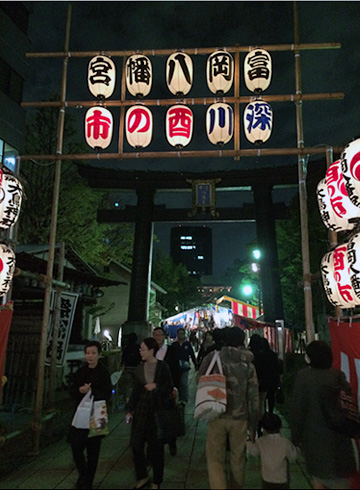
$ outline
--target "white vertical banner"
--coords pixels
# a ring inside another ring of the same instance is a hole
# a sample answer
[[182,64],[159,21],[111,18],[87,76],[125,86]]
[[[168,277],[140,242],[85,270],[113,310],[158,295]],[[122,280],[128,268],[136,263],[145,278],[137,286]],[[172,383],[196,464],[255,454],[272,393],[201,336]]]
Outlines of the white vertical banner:
[[[60,314],[58,335],[56,361],[57,368],[63,366],[68,346],[75,311],[79,294],[67,292],[61,292],[61,297]],[[51,292],[50,315],[47,342],[47,347],[45,364],[50,366],[53,334],[54,328],[54,311],[56,294],[54,290]]]

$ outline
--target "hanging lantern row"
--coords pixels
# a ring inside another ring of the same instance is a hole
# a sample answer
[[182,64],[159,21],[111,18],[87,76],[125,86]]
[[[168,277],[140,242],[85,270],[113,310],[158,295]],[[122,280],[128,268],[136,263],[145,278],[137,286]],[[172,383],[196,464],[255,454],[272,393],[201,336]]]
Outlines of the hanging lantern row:
[[[247,105],[244,111],[244,129],[246,137],[251,143],[258,144],[264,143],[270,138],[273,124],[272,108],[268,103],[258,100]],[[106,149],[111,143],[113,132],[113,118],[111,112],[103,106],[96,106],[87,111],[85,117],[85,138],[88,145],[98,151]],[[178,149],[185,147],[190,143],[193,132],[194,118],[192,110],[184,104],[177,104],[169,108],[166,114],[165,121],[166,138],[170,145]],[[128,109],[125,118],[125,124],[126,138],[130,146],[138,149],[147,147],[152,140],[153,128],[153,117],[151,111],[142,105],[134,105]],[[217,103],[209,106],[206,115],[206,125],[207,135],[211,143],[220,146],[224,145],[232,139],[234,131],[234,114],[233,109],[229,104]]]
[[325,291],[330,303],[337,307],[346,308],[353,308],[360,305],[360,234],[358,233],[353,235],[349,242],[336,247],[333,251],[326,254],[323,258],[321,264],[321,272]]
[[15,224],[19,216],[23,193],[23,188],[20,182],[11,172],[6,169],[0,169],[0,229],[7,229]]
[[5,243],[0,243],[0,297],[1,297],[7,294],[10,288],[13,276],[15,269],[15,254],[11,248],[9,248]]
[[[231,54],[223,50],[217,50],[207,58],[206,72],[207,84],[210,91],[217,95],[223,95],[232,88],[234,76],[234,60]],[[103,55],[97,55],[91,59],[88,65],[88,86],[91,94],[100,99],[110,98],[114,91],[116,79],[116,66],[110,57]],[[181,52],[175,52],[169,56],[166,62],[166,83],[169,90],[174,96],[181,97],[187,95],[191,90],[193,83],[193,63],[191,58],[188,54]],[[261,93],[269,87],[272,75],[272,62],[270,54],[263,49],[257,48],[248,53],[244,61],[244,75],[246,87],[252,92]],[[137,54],[129,57],[126,62],[126,86],[130,94],[135,97],[145,97],[150,93],[152,85],[152,65],[150,60],[146,55]]]
[[325,226],[329,229],[336,232],[340,231],[353,230],[357,224],[357,221],[360,217],[360,138],[353,141],[346,146],[339,160],[330,165],[326,173],[326,177],[319,182],[317,189],[317,197],[320,213]]

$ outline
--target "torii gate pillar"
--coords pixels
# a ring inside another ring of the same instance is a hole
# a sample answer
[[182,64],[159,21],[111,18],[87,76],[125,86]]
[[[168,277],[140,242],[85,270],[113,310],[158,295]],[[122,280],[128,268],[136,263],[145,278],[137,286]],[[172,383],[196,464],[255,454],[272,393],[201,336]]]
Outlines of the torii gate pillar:
[[272,197],[272,186],[267,186],[263,185],[256,185],[252,187],[254,197],[257,235],[257,243],[261,252],[260,269],[260,277],[262,293],[262,303],[264,314],[264,321],[274,323],[276,320],[284,318],[283,304],[280,279],[276,237],[275,222]]
[[133,252],[133,259],[130,290],[128,314],[128,318],[123,327],[123,335],[126,336],[132,332],[137,333],[139,340],[152,335],[151,326],[148,321],[149,295],[151,280],[152,247],[153,241],[153,227],[154,189],[143,187],[137,188],[137,202],[135,228],[135,234]]

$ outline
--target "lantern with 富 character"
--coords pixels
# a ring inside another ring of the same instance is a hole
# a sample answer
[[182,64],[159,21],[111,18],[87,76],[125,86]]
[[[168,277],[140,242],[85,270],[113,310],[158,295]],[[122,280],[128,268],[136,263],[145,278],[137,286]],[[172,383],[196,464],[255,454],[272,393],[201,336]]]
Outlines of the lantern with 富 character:
[[245,107],[243,120],[244,124],[244,129],[246,137],[251,143],[257,144],[261,144],[267,141],[271,136],[273,124],[273,112],[270,104],[260,99],[250,103]]
[[223,50],[217,50],[208,57],[206,70],[208,86],[211,92],[218,95],[222,95],[228,92],[232,86],[234,75],[234,61],[231,54]]
[[253,92],[260,93],[266,90],[270,85],[272,74],[272,62],[270,54],[266,51],[257,47],[246,55],[244,62],[244,74],[246,87]]
[[92,148],[98,151],[107,148],[111,143],[113,131],[113,118],[111,112],[104,107],[100,106],[90,108],[86,113],[85,120],[85,136],[87,144]]
[[191,57],[185,53],[181,52],[176,52],[169,56],[166,63],[166,83],[171,93],[179,97],[186,95],[191,89],[193,81],[193,63]]
[[23,188],[20,182],[11,172],[4,168],[5,169],[0,169],[0,228],[7,229],[15,224],[19,216],[23,193]]
[[179,104],[169,108],[166,114],[166,136],[169,143],[177,149],[181,149],[185,146],[190,143],[192,137],[193,127],[193,114],[190,108],[185,105]]
[[153,124],[153,119],[151,111],[148,108],[141,105],[135,105],[128,109],[126,116],[125,126],[126,128],[126,137],[129,144],[135,148],[144,148],[150,144],[152,138]]
[[116,79],[116,70],[115,65],[111,58],[103,55],[97,55],[91,59],[88,65],[88,87],[91,94],[100,99],[110,98],[114,91]]
[[209,106],[206,115],[206,121],[207,135],[211,143],[221,146],[229,142],[233,136],[234,116],[232,107],[230,105],[222,103],[217,103]]
[[146,56],[139,54],[130,56],[127,60],[126,65],[126,85],[129,93],[135,97],[146,97],[150,92],[152,85],[152,65],[150,59]]
[[13,276],[15,269],[15,254],[9,246],[4,243],[0,243],[0,297],[1,297],[8,293],[10,288]]

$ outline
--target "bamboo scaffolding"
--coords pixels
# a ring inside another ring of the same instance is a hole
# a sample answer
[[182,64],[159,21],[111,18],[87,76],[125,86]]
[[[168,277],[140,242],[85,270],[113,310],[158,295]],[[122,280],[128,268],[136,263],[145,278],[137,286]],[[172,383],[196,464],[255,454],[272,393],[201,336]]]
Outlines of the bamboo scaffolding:
[[[111,100],[101,101],[102,105],[106,107],[115,107],[132,106],[138,104],[146,106],[168,106],[178,102],[185,105],[208,105],[219,102],[228,104],[233,103],[235,104],[252,102],[259,99],[259,97],[253,96],[215,97],[206,97],[169,99],[151,99]],[[344,99],[345,94],[341,92],[333,93],[303,94],[262,95],[261,100],[268,102],[295,102],[301,100],[305,101],[322,100],[338,100]],[[22,108],[37,108],[60,107],[63,105],[66,107],[74,107],[79,109],[83,107],[91,107],[99,105],[99,101],[97,99],[84,101],[65,101],[64,103],[60,101],[29,101],[20,103]]]
[[[206,48],[166,49],[123,50],[87,51],[42,52],[26,53],[26,58],[57,58],[70,57],[74,58],[87,57],[91,57],[99,55],[104,55],[116,57],[130,56],[134,54],[142,54],[148,56],[160,56],[169,55],[177,51],[181,51],[191,55],[202,55],[209,54],[221,48],[217,47],[210,47]],[[295,51],[306,50],[329,49],[337,49],[341,48],[341,43],[307,43],[303,44],[297,43],[287,43],[289,44],[269,45],[256,45],[221,47],[228,52],[238,53],[242,52],[246,53],[256,48],[260,48],[269,51]]]
[[[22,161],[31,160],[43,161],[46,160],[55,161],[59,159],[64,160],[115,160],[138,159],[165,158],[204,158],[247,157],[274,156],[309,155],[322,154],[326,154],[327,147],[322,148],[318,147],[290,148],[262,148],[234,150],[175,151],[157,152],[145,152],[107,153],[71,154],[58,155],[52,154],[42,155],[38,154],[28,155],[23,155],[20,157]],[[341,154],[344,148],[343,146],[336,146],[332,148],[335,154]]]

